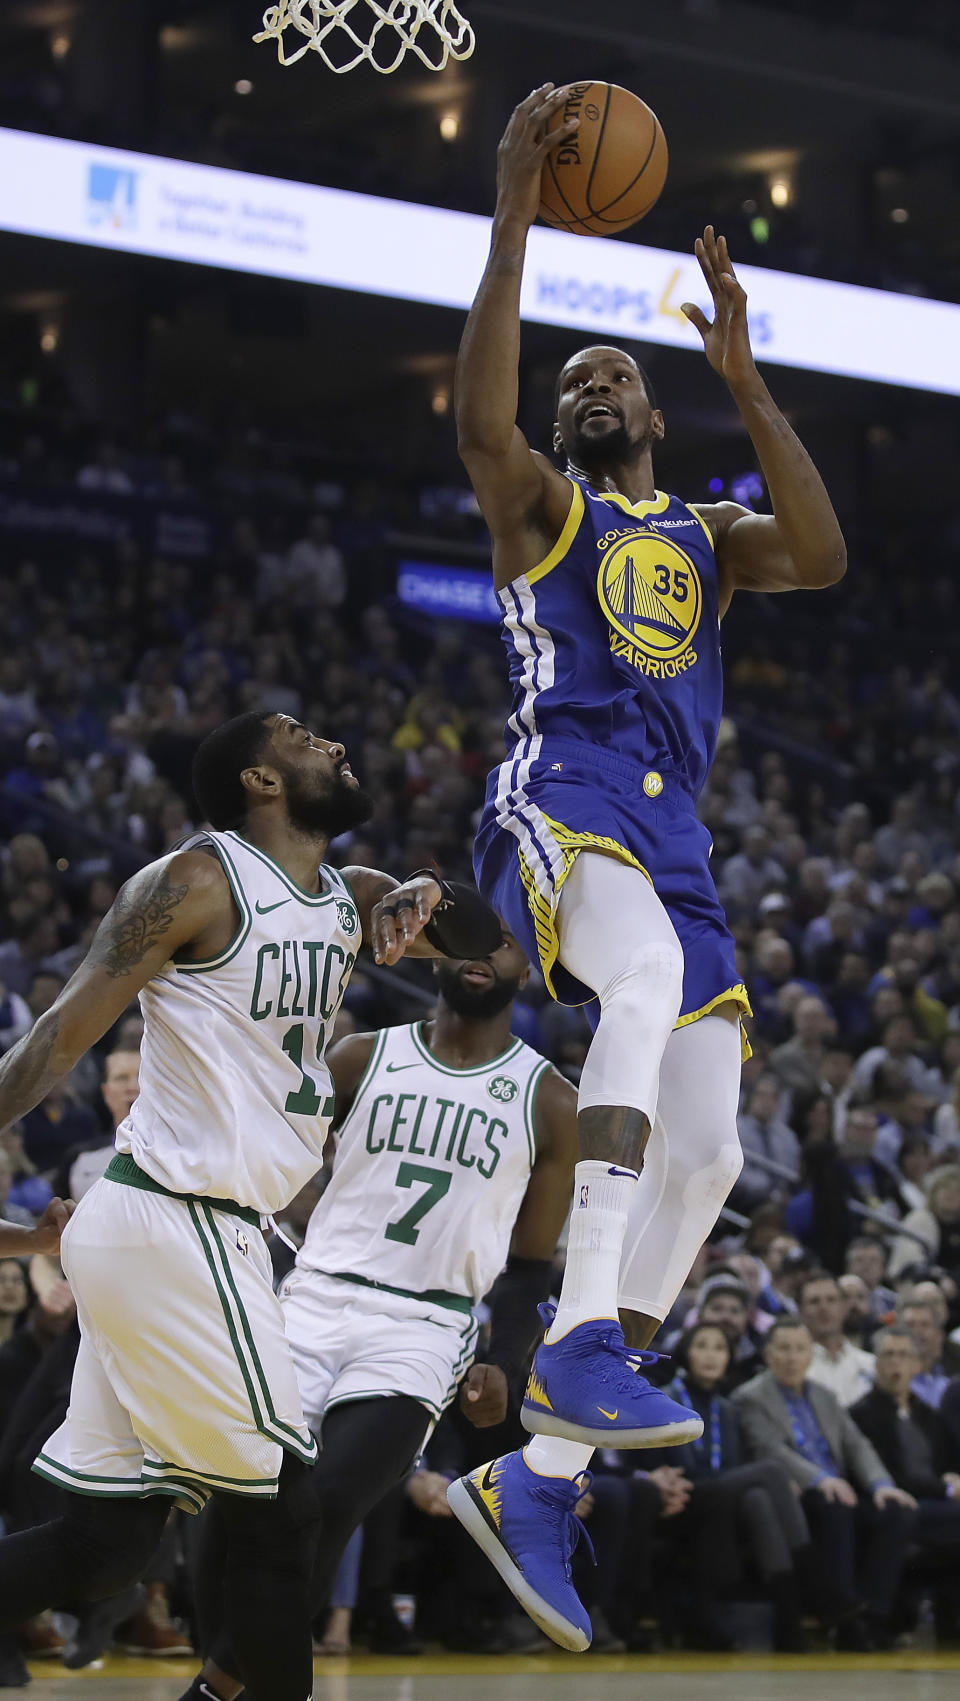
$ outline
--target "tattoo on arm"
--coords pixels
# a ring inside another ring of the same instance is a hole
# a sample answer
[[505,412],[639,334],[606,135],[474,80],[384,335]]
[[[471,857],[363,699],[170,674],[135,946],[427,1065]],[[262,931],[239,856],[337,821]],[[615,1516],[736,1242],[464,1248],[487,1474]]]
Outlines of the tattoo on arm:
[[128,887],[122,888],[116,899],[111,917],[98,952],[99,959],[111,978],[120,978],[128,974],[141,963],[148,950],[157,944],[172,923],[175,910],[188,894],[189,886],[185,884],[171,886],[165,870],[159,870],[148,886],[139,885],[132,896]]

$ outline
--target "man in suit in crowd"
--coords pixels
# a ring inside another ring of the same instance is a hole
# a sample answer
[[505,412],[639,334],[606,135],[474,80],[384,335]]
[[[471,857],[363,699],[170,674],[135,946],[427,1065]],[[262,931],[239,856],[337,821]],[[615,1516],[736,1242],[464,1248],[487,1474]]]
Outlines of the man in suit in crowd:
[[883,1330],[876,1339],[876,1386],[851,1408],[851,1415],[877,1452],[893,1480],[917,1499],[918,1509],[914,1537],[922,1550],[923,1569],[946,1582],[946,1588],[936,1590],[938,1633],[953,1634],[957,1629],[958,1609],[955,1581],[960,1564],[960,1448],[939,1414],[911,1389],[922,1359],[918,1346],[907,1326],[898,1323]]
[[835,1624],[837,1649],[864,1651],[890,1644],[886,1624],[900,1579],[907,1542],[916,1519],[916,1501],[894,1483],[878,1454],[834,1395],[808,1378],[813,1358],[813,1338],[800,1317],[778,1318],[767,1336],[765,1356],[768,1368],[734,1394],[753,1455],[778,1460],[796,1485],[819,1553],[824,1587],[824,1615]]

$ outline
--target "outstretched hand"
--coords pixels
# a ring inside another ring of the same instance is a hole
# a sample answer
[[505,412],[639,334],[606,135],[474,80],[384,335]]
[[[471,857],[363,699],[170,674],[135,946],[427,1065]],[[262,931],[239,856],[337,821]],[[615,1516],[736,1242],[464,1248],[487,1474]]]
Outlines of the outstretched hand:
[[545,158],[576,132],[580,120],[574,116],[551,131],[547,128],[554,114],[562,108],[569,94],[568,85],[557,89],[549,82],[531,93],[513,112],[498,149],[496,218],[516,219],[528,228],[536,219],[540,202],[541,175]]
[[733,270],[724,236],[715,236],[713,225],[708,225],[695,244],[695,252],[714,303],[714,317],[711,323],[698,306],[688,302],[682,304],[681,311],[701,335],[709,365],[732,386],[756,374],[755,362],[750,344],[747,317],[747,297]]
[[441,902],[443,894],[438,880],[429,876],[417,875],[391,890],[374,906],[371,917],[371,941],[375,962],[393,966],[403,955],[406,949],[430,922],[434,906]]

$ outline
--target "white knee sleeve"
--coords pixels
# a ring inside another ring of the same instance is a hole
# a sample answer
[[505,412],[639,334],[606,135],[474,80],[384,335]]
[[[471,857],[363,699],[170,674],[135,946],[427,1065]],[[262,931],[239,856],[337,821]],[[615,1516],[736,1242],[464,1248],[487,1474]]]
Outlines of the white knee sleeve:
[[656,1110],[661,1058],[679,1013],[683,980],[683,955],[672,922],[649,882],[638,870],[599,854],[581,853],[563,888],[558,917],[560,959],[566,969],[595,991],[601,1004],[601,1018],[583,1068],[577,1106],[627,1106],[643,1112],[652,1124]]
[[644,1167],[633,1196],[621,1262],[619,1298],[621,1307],[663,1320],[673,1304],[742,1167],[743,1157],[736,1128],[741,1062],[739,1025],[711,1015],[670,1035],[661,1066],[658,1112],[644,1156]]

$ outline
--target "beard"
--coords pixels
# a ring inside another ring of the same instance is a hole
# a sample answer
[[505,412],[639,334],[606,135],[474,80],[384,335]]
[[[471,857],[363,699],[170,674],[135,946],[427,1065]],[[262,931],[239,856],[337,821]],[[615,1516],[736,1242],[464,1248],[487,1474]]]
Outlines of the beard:
[[481,1020],[490,1018],[498,1014],[510,1004],[519,990],[519,979],[496,979],[489,987],[475,988],[465,985],[460,978],[459,972],[450,962],[440,962],[437,968],[437,978],[440,992],[446,1005],[456,1014],[467,1019]]
[[625,423],[620,421],[615,428],[598,438],[578,428],[573,429],[569,442],[565,445],[569,459],[577,466],[585,467],[624,463],[637,458],[649,448],[653,441],[652,431],[643,433],[638,437],[631,438]]
[[362,789],[347,786],[339,774],[320,790],[306,788],[296,770],[284,775],[288,818],[295,828],[311,836],[322,836],[332,839],[369,820],[374,810],[374,799]]

